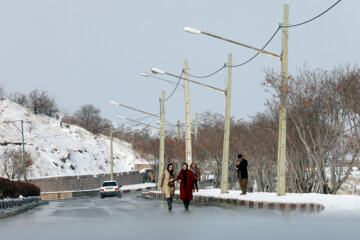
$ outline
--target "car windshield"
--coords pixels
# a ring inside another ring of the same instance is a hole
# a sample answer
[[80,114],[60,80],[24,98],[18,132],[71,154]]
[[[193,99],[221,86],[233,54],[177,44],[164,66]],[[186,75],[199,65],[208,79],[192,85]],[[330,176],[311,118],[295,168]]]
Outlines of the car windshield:
[[102,186],[104,187],[113,186],[117,186],[117,183],[115,182],[104,182]]

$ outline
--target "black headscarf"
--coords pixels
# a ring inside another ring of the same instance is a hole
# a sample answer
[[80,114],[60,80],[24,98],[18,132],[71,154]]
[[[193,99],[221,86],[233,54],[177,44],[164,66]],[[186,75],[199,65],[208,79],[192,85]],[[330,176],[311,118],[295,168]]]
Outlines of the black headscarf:
[[184,191],[185,190],[187,185],[187,177],[188,165],[187,163],[183,163],[184,166],[185,164],[187,168],[185,169],[187,170],[182,169],[181,172],[182,170],[183,180],[183,184],[184,182],[183,187]]
[[172,166],[174,165],[171,163],[169,163],[167,167],[167,170],[170,174],[170,176],[174,177],[174,171],[172,168],[171,172],[169,169],[171,165]]

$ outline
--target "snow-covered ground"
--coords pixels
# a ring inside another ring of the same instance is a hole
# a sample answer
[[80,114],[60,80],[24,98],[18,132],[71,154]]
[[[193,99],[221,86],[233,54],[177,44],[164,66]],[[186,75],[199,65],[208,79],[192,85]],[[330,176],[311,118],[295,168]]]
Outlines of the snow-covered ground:
[[[110,172],[110,159],[109,155],[110,149],[109,138],[105,136],[97,136],[80,127],[72,125],[68,128],[64,125],[60,127],[60,120],[41,115],[34,115],[27,109],[9,100],[0,101],[0,142],[10,142],[21,143],[21,133],[10,123],[5,121],[24,120],[25,146],[26,151],[30,152],[33,163],[27,173],[29,178],[43,177],[48,176],[62,176],[106,173]],[[135,163],[147,163],[145,160],[141,159],[137,153],[132,150],[131,145],[118,139],[114,139],[114,172],[131,171]],[[0,156],[5,149],[20,149],[21,146],[10,144],[6,146],[0,146]],[[3,164],[0,164],[0,176],[5,176],[4,171]],[[18,121],[14,123],[20,130],[20,122]]]
[[221,194],[221,189],[202,189],[198,191],[200,192],[195,192],[194,195],[205,196],[210,196],[220,198],[225,198],[246,200],[257,201],[272,202],[283,203],[315,203],[322,204],[326,209],[319,214],[332,215],[355,216],[360,216],[360,196],[346,195],[332,195],[311,193],[307,194],[302,194],[288,193],[284,196],[277,196],[276,193],[267,193],[261,192],[247,193],[247,195],[240,195],[241,191],[230,190],[228,194]]

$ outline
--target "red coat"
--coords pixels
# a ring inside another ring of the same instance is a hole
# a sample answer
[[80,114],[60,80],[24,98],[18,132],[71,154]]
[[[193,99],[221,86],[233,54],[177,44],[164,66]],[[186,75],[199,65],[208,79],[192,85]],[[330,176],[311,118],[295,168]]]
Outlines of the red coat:
[[192,190],[193,182],[195,181],[195,177],[192,171],[190,170],[188,170],[186,175],[187,177],[187,183],[184,190],[184,177],[181,170],[177,178],[178,181],[181,180],[180,187],[180,196],[181,200],[192,200],[193,198]]

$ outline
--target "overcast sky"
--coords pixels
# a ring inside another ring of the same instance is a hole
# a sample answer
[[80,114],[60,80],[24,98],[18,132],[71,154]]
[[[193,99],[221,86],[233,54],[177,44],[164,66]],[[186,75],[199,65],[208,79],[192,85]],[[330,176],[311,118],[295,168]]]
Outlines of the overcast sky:
[[[233,52],[233,64],[242,62],[253,55],[254,51],[201,35],[195,35],[184,32],[182,27],[189,26],[261,48],[282,21],[284,4],[290,4],[289,23],[293,24],[304,21],[320,13],[333,4],[336,0],[287,0],[249,0],[183,0],[179,1],[159,0],[128,1],[114,0],[0,0],[0,82],[7,92],[20,92],[27,93],[36,88],[47,91],[55,98],[62,110],[75,111],[80,105],[90,103],[100,108],[103,117],[116,121],[119,114],[138,119],[144,115],[112,105],[110,100],[133,106],[152,113],[159,113],[159,98],[163,89],[168,96],[175,86],[157,80],[140,76],[139,72],[149,72],[153,66],[171,73],[180,74],[183,67],[184,58],[189,60],[190,73],[198,75],[207,74],[222,66],[227,60],[228,53]],[[330,69],[341,64],[359,63],[360,21],[360,1],[350,0],[343,0],[340,4],[317,20],[303,26],[289,29],[289,72],[296,73],[297,69],[305,67]],[[237,118],[247,118],[263,110],[265,99],[270,96],[265,92],[260,83],[264,78],[264,68],[270,68],[280,72],[280,61],[262,54],[249,64],[233,70],[232,115]],[[225,98],[222,94],[190,83],[191,117],[193,121],[195,112],[209,111],[224,114]],[[166,103],[166,119],[171,122],[184,121],[184,91],[180,89]],[[225,70],[212,77],[198,81],[225,89]],[[281,52],[281,31],[266,49],[279,55]],[[148,119],[148,123],[155,124],[156,120]]]

